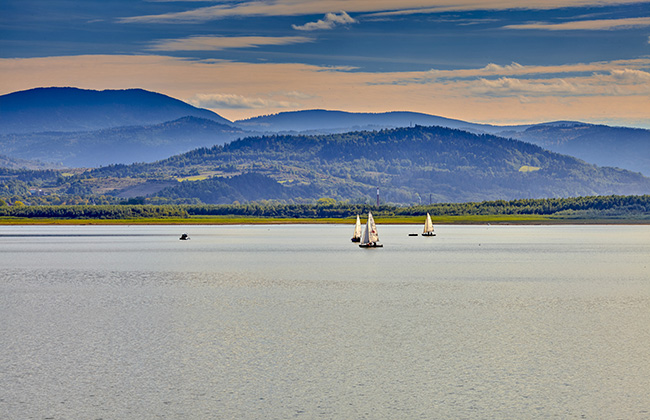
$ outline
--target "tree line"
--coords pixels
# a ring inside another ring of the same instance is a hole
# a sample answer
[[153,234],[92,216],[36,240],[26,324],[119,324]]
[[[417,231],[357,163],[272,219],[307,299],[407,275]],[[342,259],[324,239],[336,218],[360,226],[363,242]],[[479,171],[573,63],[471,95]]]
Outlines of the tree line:
[[133,204],[111,205],[66,205],[52,206],[0,205],[0,217],[80,219],[121,219],[144,218],[185,218],[193,216],[224,216],[228,215],[277,218],[346,218],[371,211],[377,216],[420,216],[428,212],[433,216],[496,215],[538,215],[585,216],[650,217],[650,195],[632,196],[600,196],[565,198],[504,200],[462,203],[447,203],[404,207],[391,205],[356,204],[337,201],[331,198],[322,198],[315,204],[290,204],[267,201],[242,204],[214,205],[199,204],[191,205],[151,205]]

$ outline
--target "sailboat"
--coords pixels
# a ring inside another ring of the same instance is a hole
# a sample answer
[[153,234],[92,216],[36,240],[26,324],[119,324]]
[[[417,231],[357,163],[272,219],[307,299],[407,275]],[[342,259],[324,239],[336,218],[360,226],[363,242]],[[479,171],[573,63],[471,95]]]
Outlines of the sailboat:
[[383,247],[383,245],[377,242],[379,239],[374,219],[370,211],[368,214],[368,218],[359,247],[366,248]]
[[361,239],[362,229],[359,215],[357,215],[357,216],[354,233],[352,238],[351,239],[352,242],[360,242]]
[[429,213],[427,213],[426,222],[425,220],[424,229],[422,235],[423,236],[436,236],[431,218]]

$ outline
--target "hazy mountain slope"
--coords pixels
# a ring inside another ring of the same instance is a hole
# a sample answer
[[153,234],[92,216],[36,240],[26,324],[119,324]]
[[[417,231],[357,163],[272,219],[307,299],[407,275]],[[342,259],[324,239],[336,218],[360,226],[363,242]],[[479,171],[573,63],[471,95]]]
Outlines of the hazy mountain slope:
[[358,113],[323,110],[307,110],[303,111],[287,112],[235,121],[238,126],[251,130],[273,132],[305,132],[313,134],[320,134],[402,127],[407,127],[415,125],[434,126],[439,126],[477,132],[487,132],[492,133],[506,129],[513,130],[523,130],[529,126],[502,127],[473,123],[415,112]]
[[62,166],[45,162],[30,160],[19,159],[10,157],[4,155],[0,155],[0,168],[17,169],[40,170],[49,169],[53,169],[62,168]]
[[49,132],[0,135],[0,152],[17,158],[28,159],[36,159],[72,167],[93,167],[117,163],[150,162],[162,159],[200,147],[211,146],[245,136],[246,132],[231,126],[218,123],[210,120],[192,117],[184,117],[177,120],[149,126],[137,126],[113,128],[94,131],[74,132]]
[[157,93],[139,89],[97,91],[66,87],[49,87],[22,91],[0,96],[0,134],[17,133],[29,133],[49,131],[86,131],[125,126],[151,125],[174,120],[187,116],[204,118],[223,124],[232,124],[227,120],[212,111],[197,108],[179,100]]
[[[166,173],[173,177],[191,170],[196,173],[223,174],[256,173],[273,178],[287,188],[287,196],[296,199],[312,199],[328,196],[343,200],[374,201],[376,186],[380,187],[382,200],[397,203],[440,202],[478,201],[492,199],[532,198],[619,194],[650,194],[650,179],[629,171],[597,167],[571,157],[550,152],[532,144],[486,135],[476,135],[466,132],[438,127],[415,127],[373,132],[359,132],[321,136],[289,135],[245,138],[222,146],[196,150],[152,164],[102,168],[92,172],[93,177],[130,176],[147,176]],[[209,195],[198,191],[213,188],[208,180],[195,182],[192,186],[196,198]]]
[[556,123],[535,125],[521,132],[513,132],[507,133],[515,138],[532,143],[553,151],[574,156],[589,162],[604,166],[613,166],[641,172],[645,175],[650,175],[650,130],[621,127],[614,127],[567,122],[560,122]]

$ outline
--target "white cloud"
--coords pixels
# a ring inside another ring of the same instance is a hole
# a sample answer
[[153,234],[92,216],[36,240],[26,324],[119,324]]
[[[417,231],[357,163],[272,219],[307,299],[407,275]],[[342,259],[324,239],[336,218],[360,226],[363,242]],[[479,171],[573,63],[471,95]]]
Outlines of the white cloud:
[[522,95],[527,96],[574,95],[578,93],[575,85],[562,79],[542,80],[529,80],[505,77],[494,80],[479,79],[478,84],[473,88],[476,93],[492,96],[514,96],[521,97]]
[[612,19],[594,20],[575,21],[556,24],[540,22],[505,26],[506,29],[559,31],[564,30],[611,30],[650,26],[650,17],[640,17],[638,18]]
[[486,72],[503,73],[501,72],[519,71],[524,69],[525,67],[515,62],[513,62],[509,65],[502,66],[492,63],[490,63],[483,68]]
[[650,73],[642,70],[623,68],[615,68],[603,73],[599,72],[588,75],[574,75],[563,78],[524,78],[502,77],[495,79],[488,79],[482,78],[471,80],[466,83],[474,93],[491,97],[555,97],[560,98],[597,96],[601,97],[630,96],[645,96],[650,95]]
[[298,30],[304,31],[323,30],[333,29],[337,25],[357,23],[357,21],[351,17],[344,11],[340,11],[339,13],[327,13],[324,18],[319,20],[315,22],[310,22],[303,25],[292,25],[293,29]]
[[284,92],[279,92],[276,94],[284,96],[288,98],[304,100],[308,99],[312,99],[316,97],[315,96],[304,92],[296,91],[282,91]]
[[154,51],[214,51],[232,48],[248,48],[266,45],[285,45],[290,44],[312,42],[311,38],[298,36],[290,37],[257,37],[253,36],[239,37],[202,36],[187,37],[189,38],[160,40],[153,43],[148,49]]
[[298,107],[300,104],[284,101],[277,101],[260,98],[253,98],[232,94],[197,94],[188,101],[192,105],[203,108],[216,109],[253,109],[276,108],[283,108]]
[[650,83],[650,73],[640,70],[630,69],[624,68],[626,69],[614,69],[610,71],[611,76],[615,79],[621,82],[632,83],[636,84],[639,83]]

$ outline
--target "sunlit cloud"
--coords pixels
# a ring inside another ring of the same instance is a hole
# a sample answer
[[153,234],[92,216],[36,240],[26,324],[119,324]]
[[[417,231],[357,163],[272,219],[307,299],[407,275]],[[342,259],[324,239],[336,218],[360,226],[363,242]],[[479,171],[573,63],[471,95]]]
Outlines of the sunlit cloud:
[[195,106],[203,108],[220,109],[255,109],[278,108],[287,108],[298,107],[300,104],[284,101],[278,101],[260,98],[252,98],[234,94],[197,94],[188,100],[189,103]]
[[630,69],[615,69],[610,71],[611,76],[615,79],[621,81],[632,83],[640,83],[644,84],[646,83],[650,83],[650,73],[645,71]]
[[513,61],[510,65],[505,65],[505,66],[494,64],[496,63],[490,63],[483,68],[484,71],[489,72],[496,73],[500,73],[514,71],[520,71],[524,69],[524,66]]
[[357,21],[351,17],[344,11],[340,11],[339,13],[327,13],[324,18],[319,20],[315,22],[309,22],[303,25],[292,25],[292,28],[296,30],[306,31],[323,30],[333,29],[335,27],[339,25],[344,25],[348,24],[357,23]]
[[577,90],[576,86],[562,79],[550,80],[525,80],[506,77],[502,77],[495,80],[480,79],[473,89],[474,92],[484,95],[497,96],[540,96],[559,95],[564,96],[577,94]]
[[256,36],[234,37],[208,36],[194,36],[189,38],[160,40],[151,44],[148,49],[154,51],[213,51],[236,48],[248,48],[261,46],[278,45],[283,45],[312,42],[311,38],[298,36],[284,37],[262,37]]
[[503,26],[507,29],[560,31],[567,30],[611,30],[650,26],[650,17],[641,17],[637,18],[615,19],[591,20],[577,21],[558,23],[532,23]]
[[478,79],[472,88],[474,92],[482,95],[506,97],[510,96],[523,97],[521,96],[532,97],[546,96],[563,97],[596,96],[619,96],[650,95],[650,73],[644,71],[629,69],[613,69],[606,73],[597,73],[581,77],[576,76],[568,78],[538,79],[521,79],[509,77],[503,77],[496,79]]
[[314,99],[315,97],[314,95],[308,94],[304,92],[294,91],[280,91],[282,92],[277,92],[277,95],[286,96],[284,97],[300,100],[310,99]]
[[650,3],[650,0],[570,0],[529,0],[525,2],[518,0],[500,0],[487,2],[483,0],[325,0],[252,0],[238,3],[228,3],[198,8],[181,12],[169,13],[154,15],[125,17],[118,21],[126,23],[142,22],[159,23],[201,22],[229,17],[250,16],[289,16],[316,15],[329,13],[333,10],[345,10],[349,13],[370,13],[376,16],[423,13],[436,13],[450,11],[495,10],[525,9],[530,10],[549,10],[568,7],[609,6]]

